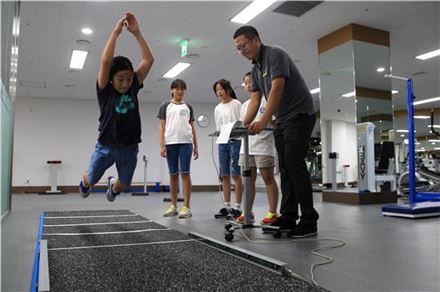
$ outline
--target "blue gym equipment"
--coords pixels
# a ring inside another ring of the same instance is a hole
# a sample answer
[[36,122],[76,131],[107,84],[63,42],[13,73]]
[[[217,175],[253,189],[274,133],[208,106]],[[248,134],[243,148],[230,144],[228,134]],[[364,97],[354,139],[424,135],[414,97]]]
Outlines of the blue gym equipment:
[[414,98],[413,91],[413,81],[412,79],[386,74],[385,77],[407,81],[407,112],[408,134],[408,141],[409,151],[408,155],[409,169],[409,202],[404,204],[390,204],[382,207],[382,214],[385,216],[390,216],[408,218],[414,219],[418,218],[435,217],[440,216],[440,193],[436,192],[416,192],[415,187],[416,183],[415,168],[415,153],[414,120],[414,109],[413,102]]

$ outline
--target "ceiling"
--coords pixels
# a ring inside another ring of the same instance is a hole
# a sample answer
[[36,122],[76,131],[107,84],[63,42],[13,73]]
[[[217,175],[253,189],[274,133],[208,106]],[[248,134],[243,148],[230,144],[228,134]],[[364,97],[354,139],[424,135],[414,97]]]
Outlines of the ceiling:
[[[176,1],[112,2],[108,1],[90,2],[33,2],[23,1],[21,5],[21,14],[17,98],[95,99],[95,84],[101,53],[105,43],[116,22],[125,12],[130,11],[137,17],[142,32],[154,54],[155,62],[140,94],[140,101],[159,102],[169,98],[170,80],[160,77],[180,59],[179,42],[184,38],[189,39],[189,53],[193,58],[184,57],[193,65],[179,76],[188,83],[187,100],[194,103],[206,103],[215,104],[217,100],[212,89],[212,84],[221,77],[230,80],[242,102],[247,96],[240,86],[243,74],[250,70],[250,63],[238,54],[233,45],[233,33],[240,25],[228,21],[250,2],[224,1]],[[350,23],[355,23],[390,32],[392,74],[413,78],[416,97],[422,99],[440,96],[440,57],[424,61],[417,60],[413,56],[438,48],[440,43],[440,2],[346,2],[325,1],[303,15],[298,17],[272,12],[284,2],[280,0],[249,23],[259,30],[263,43],[281,46],[291,55],[310,89],[319,87],[319,62],[317,52],[317,40],[322,37]],[[140,55],[136,42],[131,34],[124,31],[118,39],[116,54],[127,55],[135,65],[140,61]],[[69,71],[68,66],[72,49],[87,49],[89,53],[84,69],[80,71]],[[392,88],[400,92],[392,97],[395,110],[404,110],[406,106],[406,95],[405,82],[393,79]],[[81,29],[86,26],[93,30],[93,34],[88,36],[82,34]],[[417,105],[416,109],[423,108],[440,107],[440,103],[436,104]],[[315,102],[319,108],[319,94],[314,94]],[[85,45],[77,40],[86,40],[91,43]],[[404,118],[402,124],[395,127],[405,127]]]

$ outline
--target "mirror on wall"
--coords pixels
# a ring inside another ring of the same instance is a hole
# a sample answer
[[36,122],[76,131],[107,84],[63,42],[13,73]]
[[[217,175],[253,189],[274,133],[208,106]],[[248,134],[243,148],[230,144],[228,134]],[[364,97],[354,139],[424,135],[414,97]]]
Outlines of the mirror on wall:
[[[358,128],[358,151],[370,154],[365,159],[365,163],[369,164],[367,168],[372,168],[368,184],[364,185],[363,189],[370,191],[391,191],[392,188],[390,184],[395,183],[384,178],[392,179],[395,175],[396,166],[395,161],[394,135],[389,135],[394,130],[391,80],[388,78],[384,78],[384,74],[390,74],[390,51],[388,46],[381,45],[355,40],[353,42],[355,70],[356,116],[358,125],[368,125],[371,130],[371,137],[364,137],[365,133],[359,133],[365,129]],[[365,145],[366,141],[372,145]],[[359,176],[362,171],[359,167]],[[366,147],[371,148],[365,151]],[[359,148],[364,146],[364,150]],[[383,182],[377,179],[383,179]]]
[[355,94],[354,66],[353,53],[353,42],[349,41],[325,51],[319,54],[320,90],[320,115],[321,139],[322,161],[322,182],[326,184],[330,183],[335,172],[332,168],[328,153],[337,152],[338,156],[336,163],[336,176],[337,182],[350,182],[356,180],[357,157],[356,150],[356,117]]

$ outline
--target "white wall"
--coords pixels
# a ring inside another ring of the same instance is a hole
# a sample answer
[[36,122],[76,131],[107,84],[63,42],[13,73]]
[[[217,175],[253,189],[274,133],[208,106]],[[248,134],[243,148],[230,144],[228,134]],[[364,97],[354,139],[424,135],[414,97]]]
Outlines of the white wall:
[[[47,160],[61,160],[62,164],[58,173],[58,185],[78,185],[83,172],[87,169],[97,139],[98,129],[99,108],[96,100],[40,99],[17,98],[15,104],[15,123],[13,169],[13,186],[25,186],[28,179],[31,186],[49,186],[49,167],[46,163]],[[159,121],[156,116],[159,108],[159,103],[140,103],[140,109],[142,124],[142,140],[138,157],[139,161],[133,179],[133,183],[143,183],[143,166],[142,155],[149,154],[148,169],[148,182],[160,182],[164,184],[169,184],[168,170],[166,160],[159,155],[158,130]],[[207,135],[215,130],[213,115],[215,104],[192,104],[196,117],[203,112],[211,117],[211,122],[208,128],[203,129],[197,126],[200,158],[191,163],[193,185],[214,185],[218,183],[216,171],[212,161],[211,148],[211,138]],[[116,175],[116,170],[114,166],[105,173],[100,182],[104,183],[107,176],[111,174]],[[214,159],[218,164],[216,144],[214,145]]]
[[[353,124],[340,121],[330,120],[321,120],[321,127],[322,155],[323,173],[323,183],[327,183],[331,182],[331,178],[329,164],[328,153],[333,152],[337,152],[339,156],[337,163],[337,170],[339,173],[342,169],[342,165],[350,165],[347,171],[347,180],[350,181],[357,180],[357,139],[356,124]],[[342,182],[342,178],[340,174],[338,174],[337,179],[338,182]]]

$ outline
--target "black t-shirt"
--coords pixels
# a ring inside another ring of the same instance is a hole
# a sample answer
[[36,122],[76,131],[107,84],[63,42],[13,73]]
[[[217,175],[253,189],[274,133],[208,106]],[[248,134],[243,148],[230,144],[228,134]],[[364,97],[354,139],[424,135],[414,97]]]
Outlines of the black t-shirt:
[[124,95],[116,91],[110,82],[109,82],[101,92],[96,84],[98,101],[100,109],[99,126],[99,135],[98,142],[103,145],[120,147],[124,147],[141,142],[141,124],[138,99],[137,95],[139,90],[143,87],[143,84],[139,84],[136,74],[134,74],[132,85]]

